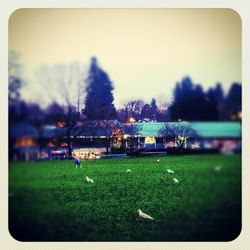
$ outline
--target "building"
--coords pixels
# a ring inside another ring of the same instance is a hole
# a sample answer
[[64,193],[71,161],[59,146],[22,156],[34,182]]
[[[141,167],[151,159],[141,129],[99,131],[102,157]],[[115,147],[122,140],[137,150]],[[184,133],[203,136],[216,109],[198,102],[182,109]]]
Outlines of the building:
[[38,136],[38,132],[35,128],[30,125],[26,123],[22,123],[17,126],[11,128],[11,130],[9,134],[9,158],[14,161],[19,160],[26,161],[30,161],[39,159],[39,155]]
[[[173,126],[179,126],[188,127],[195,131],[194,136],[187,136],[178,134],[174,137],[163,136],[161,132],[166,123],[160,122],[146,122],[148,123],[119,124],[103,127],[92,127],[88,129],[71,139],[71,147],[74,153],[84,158],[88,155],[92,155],[98,156],[109,153],[124,153],[127,151],[143,150],[148,151],[164,151],[169,149],[178,147],[178,138],[183,140],[183,147],[193,149],[214,149],[221,153],[234,152],[241,152],[241,122],[173,122],[167,123]],[[36,129],[28,124],[20,124],[11,129],[9,140],[10,150],[10,160],[23,160],[28,161],[40,159],[66,159],[68,155],[68,144],[63,132],[58,133],[56,126],[45,126],[40,134]],[[64,128],[60,128],[62,131]]]
[[[172,122],[168,124],[174,125],[181,124],[189,127],[195,131],[195,136],[191,137],[186,140],[185,147],[194,148],[205,148],[207,149],[214,148],[218,149],[223,152],[241,150],[241,122]],[[164,127],[165,123],[139,123],[135,124],[138,130],[138,147],[143,147],[147,150],[160,150],[165,149],[168,147],[172,147],[177,146],[175,141],[163,137],[160,132]]]

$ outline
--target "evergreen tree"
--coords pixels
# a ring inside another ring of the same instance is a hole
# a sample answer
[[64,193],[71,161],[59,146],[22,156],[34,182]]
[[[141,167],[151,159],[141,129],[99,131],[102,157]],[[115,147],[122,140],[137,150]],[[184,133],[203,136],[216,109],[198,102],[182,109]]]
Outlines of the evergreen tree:
[[114,100],[112,92],[113,90],[113,86],[109,78],[108,74],[99,67],[96,57],[92,58],[87,80],[87,84],[86,91],[87,93],[85,101],[85,107],[83,112],[87,119],[92,120],[108,120],[116,118],[116,110],[113,103]]
[[146,118],[150,119],[151,115],[152,115],[151,110],[151,108],[149,104],[145,104],[142,108],[141,115],[141,119],[145,119]]
[[155,110],[159,109],[158,108],[156,104],[156,99],[154,98],[152,98],[151,103],[151,108]]
[[216,97],[218,103],[222,103],[224,100],[224,94],[223,87],[222,87],[221,83],[217,83],[214,89],[214,93]]
[[156,99],[154,98],[152,98],[151,103],[150,107],[151,105],[151,111],[152,115],[151,113],[151,119],[156,120],[158,115],[158,108],[156,103]]
[[233,83],[230,88],[225,100],[225,107],[228,118],[228,119],[232,119],[232,116],[236,115],[240,112],[242,111],[242,88],[241,84],[237,83]]
[[207,110],[206,108],[207,116],[207,120],[216,121],[219,119],[219,109],[218,100],[216,90],[217,89],[209,88],[206,95],[207,95]]
[[174,92],[174,101],[170,107],[170,114],[172,119],[175,120],[182,119],[180,120],[195,121],[207,120],[207,111],[206,113],[207,105],[206,96],[200,84],[193,84],[192,79],[191,81],[190,77],[186,77],[182,79],[181,83],[177,83]]

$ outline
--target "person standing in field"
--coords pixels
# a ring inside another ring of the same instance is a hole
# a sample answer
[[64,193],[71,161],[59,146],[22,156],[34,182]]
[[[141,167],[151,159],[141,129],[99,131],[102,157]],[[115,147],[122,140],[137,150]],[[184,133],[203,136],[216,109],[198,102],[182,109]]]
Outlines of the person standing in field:
[[81,169],[81,165],[80,158],[79,157],[74,155],[73,157],[74,159],[75,168],[76,168],[80,167]]

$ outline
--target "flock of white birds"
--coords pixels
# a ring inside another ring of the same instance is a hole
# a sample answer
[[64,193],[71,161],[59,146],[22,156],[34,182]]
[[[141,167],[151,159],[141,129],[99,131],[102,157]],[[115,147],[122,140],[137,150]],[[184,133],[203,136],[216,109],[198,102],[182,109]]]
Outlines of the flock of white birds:
[[[139,217],[140,217],[146,220],[153,220],[153,218],[149,215],[141,211],[143,210],[139,209],[137,211],[139,215]],[[94,180],[90,178],[87,175],[86,177],[86,181],[89,183],[94,183]],[[217,172],[219,172],[221,170],[221,166],[217,166],[213,169]],[[174,174],[175,172],[173,170],[169,169],[167,169],[167,172],[170,174]],[[174,183],[177,184],[179,183],[179,180],[178,179],[174,177],[173,180]],[[127,168],[126,173],[128,173],[132,172],[132,170]],[[157,163],[161,162],[160,161],[160,159],[157,159]]]
[[[153,220],[153,218],[147,214],[141,211],[143,210],[139,209],[137,211],[139,215],[139,217],[140,217],[146,220]],[[86,181],[89,183],[94,183],[94,180],[90,178],[87,175],[86,177]],[[173,170],[169,169],[167,169],[167,172],[171,174],[174,174],[175,172]],[[179,180],[177,178],[173,178],[173,182],[175,183],[179,183]],[[126,172],[127,173],[133,172],[132,171],[131,169],[127,169]],[[157,159],[157,163],[161,162],[160,161],[160,159]]]

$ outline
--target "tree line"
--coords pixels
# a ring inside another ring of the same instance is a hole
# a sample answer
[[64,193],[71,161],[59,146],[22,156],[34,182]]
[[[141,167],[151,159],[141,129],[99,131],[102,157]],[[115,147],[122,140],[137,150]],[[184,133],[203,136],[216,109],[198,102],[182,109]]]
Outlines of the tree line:
[[[9,110],[12,118],[16,121],[23,119],[36,119],[31,116],[36,115],[48,122],[57,121],[66,113],[72,113],[80,119],[93,120],[112,120],[116,119],[123,123],[127,122],[132,116],[135,121],[158,121],[162,122],[183,120],[190,121],[219,121],[236,120],[240,118],[241,106],[241,84],[233,82],[227,94],[225,94],[222,85],[218,82],[215,87],[211,87],[205,92],[200,84],[193,83],[192,79],[188,76],[177,82],[173,94],[173,101],[166,108],[158,107],[156,100],[154,96],[149,104],[142,99],[131,99],[125,102],[122,108],[116,109],[114,105],[114,98],[113,94],[114,86],[108,74],[100,67],[96,58],[92,57],[86,79],[82,77],[78,65],[78,72],[70,65],[68,71],[66,67],[41,68],[40,73],[43,77],[41,82],[45,87],[44,91],[48,96],[52,96],[50,105],[45,109],[40,108],[39,103],[26,103],[20,96],[20,89],[24,86],[25,82],[20,76],[20,67],[14,53],[14,58],[10,56],[9,75]],[[64,104],[59,104],[52,92],[57,93]],[[73,90],[77,93],[71,97],[70,96],[72,85],[77,83],[77,87]],[[80,102],[84,107],[80,109]],[[85,98],[82,97],[83,93],[86,94]]]
[[55,65],[54,67],[44,66],[39,69],[37,73],[42,86],[44,87],[43,92],[50,98],[51,102],[46,108],[41,108],[40,103],[31,103],[24,100],[19,91],[24,87],[26,83],[21,73],[22,72],[19,55],[16,53],[11,53],[9,57],[9,132],[15,126],[22,123],[30,124],[40,131],[44,124],[53,124],[64,129],[64,136],[67,139],[68,149],[71,153],[71,143],[84,129],[92,130],[93,136],[97,128],[101,128],[106,131],[108,136],[113,128],[118,128],[118,123],[110,122],[116,120],[121,123],[131,123],[131,117],[135,121],[140,122],[157,121],[164,122],[185,120],[186,121],[216,121],[241,120],[241,83],[235,83],[232,84],[227,95],[225,95],[221,84],[217,84],[206,91],[204,91],[201,85],[193,83],[190,77],[184,77],[181,81],[176,84],[173,95],[173,102],[169,105],[163,108],[157,106],[156,98],[152,98],[151,102],[147,103],[142,99],[135,99],[126,101],[121,109],[116,109],[114,105],[114,98],[113,94],[114,86],[108,74],[99,65],[97,60],[94,56],[90,62],[90,66],[85,78],[83,76],[83,72],[80,66],[76,64],[64,65]]

